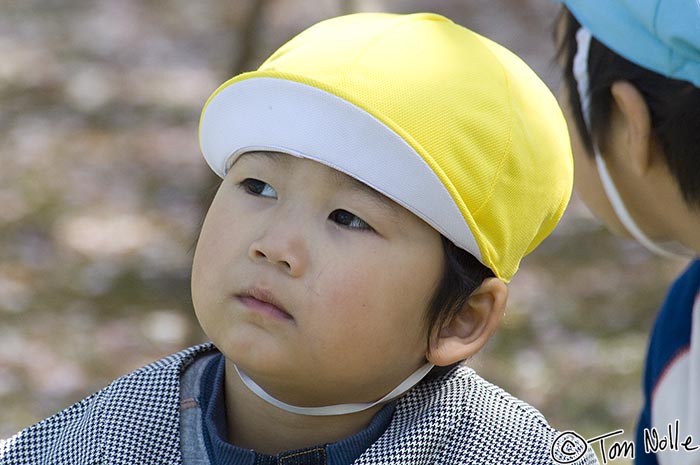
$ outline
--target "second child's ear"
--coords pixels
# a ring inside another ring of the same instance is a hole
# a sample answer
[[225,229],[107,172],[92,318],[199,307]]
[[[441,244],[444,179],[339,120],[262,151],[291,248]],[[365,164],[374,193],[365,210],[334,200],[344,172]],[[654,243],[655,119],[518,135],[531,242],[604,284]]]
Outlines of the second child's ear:
[[482,349],[498,326],[505,310],[508,293],[507,285],[498,278],[487,278],[472,294],[458,314],[431,335],[428,353],[426,354],[427,360],[437,366],[447,366],[466,359],[474,355]]
[[654,156],[655,152],[652,135],[651,115],[645,99],[641,92],[632,84],[626,81],[616,81],[611,86],[611,93],[614,105],[613,113],[618,123],[612,125],[614,131],[623,132],[617,136],[624,138],[628,157],[627,161],[638,175],[644,175],[656,160]]

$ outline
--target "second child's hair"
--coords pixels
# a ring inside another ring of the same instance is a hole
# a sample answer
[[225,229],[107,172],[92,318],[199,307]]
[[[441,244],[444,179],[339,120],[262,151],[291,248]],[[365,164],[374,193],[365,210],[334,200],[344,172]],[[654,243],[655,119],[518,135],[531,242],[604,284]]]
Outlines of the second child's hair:
[[612,104],[611,85],[617,81],[627,81],[636,87],[643,96],[649,109],[652,129],[662,149],[669,171],[677,181],[684,199],[689,206],[700,210],[700,89],[689,82],[665,77],[631,62],[611,50],[593,37],[590,46],[588,60],[590,99],[590,131],[584,121],[577,84],[573,74],[573,62],[577,49],[576,33],[581,25],[566,7],[562,7],[556,26],[559,31],[557,38],[558,55],[564,65],[563,73],[575,124],[590,155],[594,143],[600,144],[607,136]]

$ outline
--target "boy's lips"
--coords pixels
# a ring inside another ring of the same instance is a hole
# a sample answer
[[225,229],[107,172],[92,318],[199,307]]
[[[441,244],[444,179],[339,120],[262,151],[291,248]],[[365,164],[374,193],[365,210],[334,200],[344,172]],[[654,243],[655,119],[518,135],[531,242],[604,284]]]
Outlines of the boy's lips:
[[251,287],[243,290],[235,295],[236,299],[252,310],[279,319],[294,320],[292,316],[269,290],[255,287]]

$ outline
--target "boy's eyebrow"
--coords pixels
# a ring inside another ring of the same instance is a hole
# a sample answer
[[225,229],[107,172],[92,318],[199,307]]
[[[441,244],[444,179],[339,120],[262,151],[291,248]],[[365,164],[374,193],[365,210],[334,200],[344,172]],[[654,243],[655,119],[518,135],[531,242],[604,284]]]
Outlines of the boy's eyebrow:
[[288,164],[291,156],[280,152],[264,151],[251,151],[251,152],[242,153],[241,157],[245,156],[261,158],[262,159],[268,159],[276,163],[281,163]]
[[[378,191],[349,175],[328,166],[332,171],[332,178],[335,185],[347,187],[354,190],[358,190],[366,194],[374,200],[376,204],[394,215],[398,213],[396,208],[397,204],[393,201]],[[244,155],[256,156],[267,159],[276,164],[289,164],[293,156],[281,152],[265,151],[246,152]]]
[[353,177],[337,170],[333,170],[332,175],[335,183],[339,185],[344,185],[352,189],[361,191],[370,197],[381,207],[388,210],[391,214],[397,215],[396,203],[381,193]]

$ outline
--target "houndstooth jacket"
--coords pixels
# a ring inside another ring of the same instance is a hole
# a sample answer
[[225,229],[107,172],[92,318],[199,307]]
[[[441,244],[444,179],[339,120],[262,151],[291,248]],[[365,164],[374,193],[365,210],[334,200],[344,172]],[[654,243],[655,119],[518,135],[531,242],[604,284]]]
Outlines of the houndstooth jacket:
[[[389,428],[355,463],[360,464],[490,464],[497,465],[516,464],[529,465],[563,463],[578,465],[591,465],[599,463],[590,448],[570,441],[566,443],[567,450],[558,451],[559,459],[555,462],[551,457],[556,434],[538,411],[481,378],[470,368],[460,367],[441,378],[421,383],[399,401]],[[84,464],[163,465],[180,464],[179,416],[180,408],[179,389],[180,375],[192,360],[199,355],[216,350],[211,343],[190,348],[149,365],[118,379],[105,388],[80,402],[0,443],[0,465],[64,464],[69,465]]]

